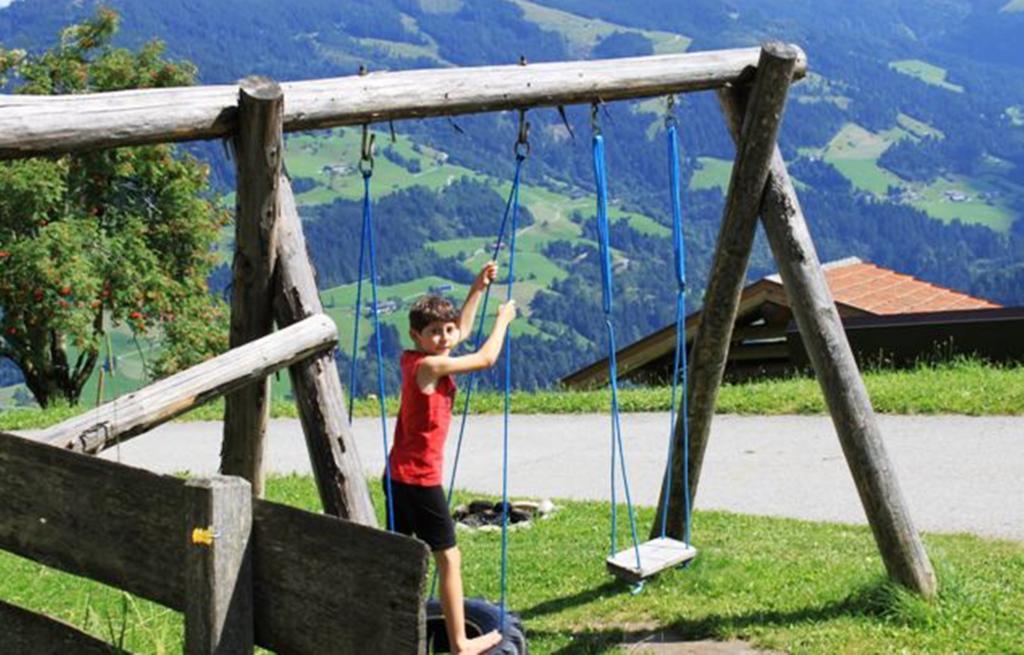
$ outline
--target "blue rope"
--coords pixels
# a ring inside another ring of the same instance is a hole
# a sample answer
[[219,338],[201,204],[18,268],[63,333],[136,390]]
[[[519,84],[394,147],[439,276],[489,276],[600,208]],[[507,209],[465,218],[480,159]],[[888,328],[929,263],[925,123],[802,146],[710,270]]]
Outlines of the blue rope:
[[[508,486],[509,419],[510,413],[511,381],[511,330],[505,336],[504,360],[505,364],[504,393],[503,451],[502,472],[502,521],[501,564],[500,633],[505,634],[505,621],[507,593],[508,545],[508,521],[509,517]],[[519,169],[524,156],[517,153],[517,163],[516,176],[511,194],[512,200],[507,290],[506,301],[512,301],[515,268],[516,236],[517,221],[519,210]]]
[[361,234],[358,267],[357,296],[355,302],[354,335],[353,335],[349,390],[348,417],[350,425],[353,419],[354,405],[354,400],[357,394],[357,364],[360,323],[360,316],[362,300],[362,291],[364,275],[364,263],[367,237],[370,230],[370,195],[368,189],[368,178],[364,173],[364,191]]
[[372,228],[372,214],[370,198],[370,180],[372,176],[372,170],[363,171],[364,189],[363,210],[364,230],[369,258],[370,277],[372,296],[372,316],[375,333],[375,342],[377,362],[379,409],[385,465],[385,481],[387,501],[388,529],[393,532],[395,528],[391,474],[388,447],[386,416],[384,370],[378,299],[378,278],[374,238]]
[[612,454],[611,484],[612,506],[611,555],[615,555],[617,539],[617,514],[615,494],[615,459],[617,450],[620,465],[637,568],[641,568],[641,562],[635,516],[632,503],[624,453],[618,400],[616,347],[614,329],[612,321],[612,270],[610,246],[610,229],[607,212],[607,186],[604,151],[604,141],[600,132],[595,132],[593,139],[593,158],[597,198],[597,218],[601,257],[602,291],[603,307],[609,342],[609,373],[611,390]]
[[678,138],[676,120],[671,116],[666,120],[670,184],[673,224],[674,269],[677,287],[676,298],[676,333],[670,416],[668,464],[666,468],[665,483],[666,496],[663,503],[661,522],[661,538],[666,537],[668,510],[672,487],[672,464],[675,444],[674,433],[676,420],[677,386],[681,378],[682,395],[683,451],[684,531],[684,542],[690,544],[691,502],[688,481],[688,454],[689,447],[687,393],[687,361],[685,331],[685,295],[686,287],[685,264],[685,252],[682,219]]
[[[477,378],[477,370],[469,374],[467,381],[455,454],[447,492],[447,504],[450,509],[456,477],[459,464],[471,398]],[[518,203],[518,191],[522,166],[526,156],[517,154],[515,173],[511,189],[509,193],[492,255],[492,260],[496,261],[503,243],[507,224],[513,204],[513,197]],[[483,342],[484,320],[487,310],[492,286],[488,285],[485,290],[480,313],[481,317],[474,340],[474,351],[478,350]],[[438,574],[435,569],[431,585],[430,597],[435,596]]]

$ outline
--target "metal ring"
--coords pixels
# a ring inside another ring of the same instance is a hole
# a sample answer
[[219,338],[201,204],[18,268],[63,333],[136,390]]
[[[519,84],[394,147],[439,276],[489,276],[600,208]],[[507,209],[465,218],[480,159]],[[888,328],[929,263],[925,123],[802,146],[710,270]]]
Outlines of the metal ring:
[[517,141],[514,145],[514,152],[518,158],[519,157],[525,158],[530,155],[531,147],[529,141]]

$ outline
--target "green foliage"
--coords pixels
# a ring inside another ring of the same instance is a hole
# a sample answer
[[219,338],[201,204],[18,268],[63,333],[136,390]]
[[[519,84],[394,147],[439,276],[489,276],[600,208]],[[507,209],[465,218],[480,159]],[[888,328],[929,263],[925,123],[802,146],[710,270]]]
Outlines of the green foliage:
[[[94,369],[105,331],[122,323],[137,334],[151,331],[162,335],[165,347],[152,372],[160,376],[196,362],[225,347],[226,330],[222,303],[207,293],[206,277],[213,263],[210,251],[226,218],[207,192],[208,167],[166,145],[112,150],[55,158],[0,163],[0,305],[2,309],[0,353],[17,363],[38,403],[45,407],[58,398],[76,404],[86,380]],[[0,76],[13,78],[17,94],[67,94],[192,84],[196,72],[192,64],[164,60],[162,43],[153,40],[134,52],[109,45],[118,28],[118,16],[103,8],[91,19],[63,30],[57,45],[37,56],[0,49]]]
[[[662,636],[681,641],[740,639],[782,652],[818,653],[941,652],[1011,653],[1020,651],[1019,619],[1024,610],[1024,550],[1019,543],[981,539],[967,535],[925,535],[925,544],[937,570],[941,590],[936,602],[925,602],[886,580],[869,528],[713,512],[695,512],[694,535],[700,554],[691,566],[663,573],[636,596],[605,573],[609,506],[605,503],[561,502],[553,517],[509,534],[509,606],[524,618],[532,652],[577,654],[630,652],[633,645]],[[5,553],[0,554],[0,574],[6,582],[4,600],[66,620],[133,652],[168,653],[180,651],[182,635],[181,614],[115,590]],[[459,531],[466,590],[470,595],[498,599],[500,532]],[[309,476],[272,477],[267,483],[269,499],[314,512],[321,508],[315,487]],[[639,519],[644,526],[654,519],[652,508],[639,508]],[[383,506],[379,483],[370,486],[378,512]],[[456,503],[477,497],[457,492]],[[624,525],[619,543],[629,543]]]

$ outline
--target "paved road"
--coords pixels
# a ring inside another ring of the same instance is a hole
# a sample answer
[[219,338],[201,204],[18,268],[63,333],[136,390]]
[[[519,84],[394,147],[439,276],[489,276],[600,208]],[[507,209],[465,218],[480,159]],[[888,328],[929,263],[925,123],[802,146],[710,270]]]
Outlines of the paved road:
[[[934,532],[969,532],[1024,541],[1024,418],[943,416],[935,417],[879,416],[886,443],[918,529]],[[799,416],[765,417],[719,416],[715,419],[696,506],[746,513],[863,524],[864,516],[829,418]],[[510,456],[510,493],[519,496],[607,500],[609,472],[608,417],[604,415],[513,416]],[[121,446],[120,461],[162,472],[214,472],[218,462],[220,423],[171,423]],[[667,443],[667,414],[624,414],[623,428],[634,501],[648,506],[656,503]],[[457,486],[481,492],[500,493],[501,416],[483,416],[469,419]],[[272,420],[267,454],[269,467],[276,472],[310,472],[298,420]],[[376,477],[383,468],[378,420],[362,419],[355,422],[358,447],[365,468]],[[448,466],[452,459],[456,422],[449,445]],[[116,460],[118,452],[110,451],[105,456]]]

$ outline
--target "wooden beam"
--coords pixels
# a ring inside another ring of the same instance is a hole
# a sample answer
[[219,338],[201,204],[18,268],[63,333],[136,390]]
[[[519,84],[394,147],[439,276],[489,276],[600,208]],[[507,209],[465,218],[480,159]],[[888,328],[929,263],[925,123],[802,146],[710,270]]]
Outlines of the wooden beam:
[[[788,91],[800,54],[798,50],[778,42],[764,43],[751,94],[750,106],[744,118],[726,200],[725,209],[710,273],[701,319],[692,347],[688,373],[689,455],[689,485],[691,496],[695,496],[716,402],[725,369],[732,334],[738,311],[763,193]],[[658,514],[664,502],[669,502],[667,535],[679,540],[685,540],[685,521],[682,490],[684,451],[682,444],[684,416],[680,416],[675,429],[676,444],[672,461],[665,464],[672,467],[672,490],[662,486]],[[660,536],[660,523],[652,528],[651,538]]]
[[182,533],[185,543],[184,651],[190,655],[219,655],[228,653],[253,654],[254,643],[251,538],[253,516],[251,487],[243,478],[216,476],[190,480],[185,483],[185,518]]
[[[257,645],[282,653],[417,653],[424,652],[425,626],[424,609],[428,551],[421,541],[324,515],[312,513],[266,501],[253,500],[252,561],[255,637]],[[0,548],[70,573],[102,582],[178,610],[184,609],[186,544],[181,525],[186,513],[185,481],[0,433]]]
[[[367,525],[377,527],[377,521],[355,441],[346,411],[346,405],[333,352],[325,352],[317,357],[304,360],[291,366],[289,371],[311,462],[322,504],[326,513]],[[308,255],[299,215],[289,181],[282,176],[279,186],[280,214],[277,227],[277,284],[274,296],[275,317],[279,326],[286,326],[323,312],[312,264]]]
[[62,448],[94,454],[145,432],[227,392],[263,378],[273,372],[333,347],[337,341],[337,328],[328,316],[318,315],[183,371],[80,415],[57,424],[28,438]]
[[[815,370],[869,523],[889,574],[894,580],[926,597],[934,597],[937,589],[936,577],[920,537],[913,524],[893,467],[888,456],[879,426],[811,238],[797,195],[780,152],[776,147],[772,157],[770,174],[762,208],[762,220],[804,345]],[[734,135],[743,112],[743,99],[737,94],[723,94],[723,107]]]
[[[446,68],[409,71],[371,73],[367,75],[286,83],[281,86],[288,99],[283,129],[293,131],[393,120],[625,99],[718,88],[741,79],[758,61],[759,49],[749,48],[644,57],[502,66]],[[0,159],[59,154],[133,145],[226,137],[234,133],[238,124],[236,86],[223,85],[124,91],[63,96],[0,96]],[[806,58],[798,48],[797,74],[804,73]]]
[[[276,255],[276,224],[279,211],[278,191],[283,155],[283,92],[278,84],[264,78],[248,78],[241,83],[238,104],[239,129],[234,141],[237,175],[235,250],[231,306],[230,347],[234,348],[269,334],[274,327],[271,296]],[[263,491],[263,453],[266,427],[269,417],[270,379],[266,378],[228,395],[225,400],[224,437],[221,455],[221,473],[228,475],[237,475],[250,481],[254,495],[261,498]]]
[[31,654],[62,654],[67,653],[77,655],[128,655],[128,653],[88,634],[71,625],[48,616],[0,601],[0,635],[2,635],[3,652]]

